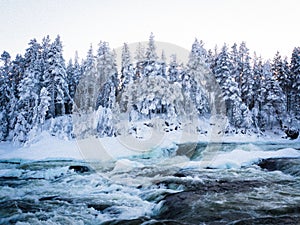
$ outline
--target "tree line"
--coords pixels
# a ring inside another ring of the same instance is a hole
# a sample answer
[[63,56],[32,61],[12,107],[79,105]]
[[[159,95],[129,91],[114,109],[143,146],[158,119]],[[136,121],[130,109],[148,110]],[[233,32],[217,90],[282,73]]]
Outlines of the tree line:
[[[107,42],[100,42],[95,55],[91,46],[85,59],[80,62],[78,56],[66,63],[63,57],[63,49],[61,40],[59,36],[52,42],[47,35],[40,44],[36,39],[31,40],[24,56],[18,54],[13,61],[8,52],[4,51],[1,55],[0,80],[0,141],[27,142],[30,136],[50,127],[45,125],[52,120],[52,128],[72,133],[72,114],[93,116],[96,121],[96,127],[83,129],[88,133],[102,137],[117,135],[123,132],[134,132],[135,122],[150,120],[157,118],[163,120],[167,128],[172,124],[177,129],[192,121],[204,120],[216,115],[227,121],[222,133],[246,133],[253,132],[258,134],[275,129],[284,130],[299,129],[300,111],[300,47],[295,47],[289,61],[278,52],[271,61],[266,61],[255,55],[251,56],[249,50],[243,41],[240,45],[234,44],[230,49],[226,43],[221,49],[206,50],[202,41],[194,40],[187,64],[179,63],[175,54],[171,56],[169,63],[163,53],[160,58],[157,53],[153,34],[151,33],[147,47],[139,44],[133,58],[126,42],[122,49],[122,58],[119,72],[116,62],[116,55]],[[125,129],[117,125],[124,119],[132,124]],[[56,118],[70,117],[66,125]],[[202,129],[199,124],[198,131]]]

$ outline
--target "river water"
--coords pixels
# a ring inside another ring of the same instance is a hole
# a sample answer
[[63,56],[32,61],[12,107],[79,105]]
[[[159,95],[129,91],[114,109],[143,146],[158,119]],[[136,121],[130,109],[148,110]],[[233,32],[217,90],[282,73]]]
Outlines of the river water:
[[146,153],[106,162],[55,159],[51,160],[33,161],[17,159],[0,161],[0,224],[300,224],[300,143],[293,142],[289,144],[259,143],[202,143],[181,145],[178,149],[174,148],[156,149]]

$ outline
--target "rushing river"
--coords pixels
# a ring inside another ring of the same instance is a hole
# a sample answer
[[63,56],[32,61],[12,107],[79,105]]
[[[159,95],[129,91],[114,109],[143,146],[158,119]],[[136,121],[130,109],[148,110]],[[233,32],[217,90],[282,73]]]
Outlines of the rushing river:
[[204,143],[182,145],[178,148],[158,149],[142,154],[107,162],[92,162],[58,159],[38,161],[18,160],[0,160],[0,224],[146,224],[300,224],[300,143],[294,142],[289,144],[255,143],[214,143],[210,144]]

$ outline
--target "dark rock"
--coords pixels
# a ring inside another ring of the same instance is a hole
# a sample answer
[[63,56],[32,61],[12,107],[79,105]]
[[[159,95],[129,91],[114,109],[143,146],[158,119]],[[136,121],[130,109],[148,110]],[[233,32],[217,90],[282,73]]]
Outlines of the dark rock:
[[40,201],[46,201],[53,200],[59,196],[46,196],[48,197],[43,197],[38,200]]
[[76,165],[72,166],[69,166],[69,170],[73,170],[78,173],[83,173],[90,172],[91,170],[89,167],[80,165]]
[[271,217],[257,218],[241,220],[229,224],[234,225],[262,225],[260,224],[269,225],[279,224],[290,225],[299,225],[300,223],[300,217],[298,216],[283,216],[279,217]]
[[270,158],[268,159],[264,159],[259,162],[258,165],[260,167],[263,169],[270,171],[280,171],[284,173],[296,176],[300,176],[300,169],[299,171],[300,165],[300,158]]
[[87,205],[88,208],[93,208],[98,211],[102,211],[110,207],[111,207],[111,205],[103,204],[90,203],[88,204]]
[[26,199],[17,199],[13,200],[3,201],[0,203],[0,215],[9,214],[14,215],[12,214],[20,213],[20,209],[22,213],[35,213],[40,211],[41,210],[41,206],[37,204],[32,200]]
[[142,224],[153,225],[190,225],[187,223],[183,223],[178,221],[170,220],[156,220],[148,218],[147,218],[141,217],[143,218],[139,218],[130,220],[116,220],[108,221],[100,224],[103,225],[138,225]]
[[299,134],[299,130],[292,128],[288,128],[290,129],[286,129],[285,132],[288,137],[293,140],[298,138]]
[[[246,181],[240,180],[233,181],[225,180],[209,180],[203,183],[202,181],[187,180],[183,180],[179,178],[186,175],[179,173],[176,177],[180,177],[176,179],[172,179],[161,181],[163,182],[158,183],[158,185],[163,185],[170,189],[175,189],[179,187],[183,188],[186,192],[192,191],[196,191],[197,194],[205,194],[209,192],[217,193],[226,192],[228,191],[233,192],[237,191],[242,192],[247,191],[256,187],[258,187],[267,184],[265,183],[260,181],[250,180],[244,180]],[[183,192],[181,192],[177,194],[181,194]]]
[[[232,181],[228,180],[210,181],[203,182],[187,181],[177,178],[178,182],[177,186],[183,188],[185,191],[168,195],[163,198],[163,205],[159,214],[156,219],[173,220],[189,224],[200,224],[204,222],[208,224],[226,224],[231,221],[234,221],[241,218],[251,218],[251,214],[238,208],[238,203],[235,202],[227,204],[216,204],[207,200],[207,196],[219,195],[224,197],[227,196],[232,196],[237,193],[248,192],[253,190],[258,187],[265,186],[267,183],[253,180],[238,180]],[[166,187],[176,186],[176,179],[163,182]],[[232,202],[231,198],[229,201]]]
[[70,198],[66,198],[57,196],[46,196],[48,197],[43,197],[38,200],[41,201],[55,201],[66,202],[72,204],[74,203],[74,200]]
[[178,149],[176,151],[176,155],[183,156],[188,156],[186,157],[191,158],[194,154],[197,149],[197,143],[188,143],[186,144],[180,144],[178,145]]
[[179,173],[175,173],[174,176],[175,177],[186,177],[186,175],[182,173],[178,172]]

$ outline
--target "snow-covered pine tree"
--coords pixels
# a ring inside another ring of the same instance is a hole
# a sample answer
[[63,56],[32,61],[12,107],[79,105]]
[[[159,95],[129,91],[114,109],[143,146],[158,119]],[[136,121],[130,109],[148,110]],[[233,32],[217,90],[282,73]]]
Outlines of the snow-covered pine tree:
[[115,54],[111,51],[107,42],[100,42],[98,51],[97,56],[97,79],[96,83],[99,84],[100,90],[99,88],[98,95],[96,105],[96,109],[99,116],[98,118],[97,131],[98,136],[102,137],[107,136],[112,136],[114,133],[114,121],[112,109],[117,110],[118,107],[116,103],[117,92],[119,83],[118,78],[118,74],[117,70]]
[[[38,104],[34,106],[33,111],[35,112],[33,115],[33,123],[30,130],[29,134],[27,134],[28,138],[27,137],[29,143],[30,142],[34,140],[37,135],[41,133],[44,129],[44,126],[43,128],[46,118],[47,112],[48,112],[51,99],[47,90],[45,87],[42,87],[39,94],[39,102]],[[22,119],[23,118],[21,117],[18,119]],[[22,124],[22,120],[20,121]]]
[[167,79],[160,76],[154,77],[152,76],[145,79],[141,79],[126,88],[123,94],[121,104],[126,105],[126,109],[129,115],[129,121],[150,120],[155,118],[164,120],[169,122],[168,123],[177,121],[178,117],[184,116],[184,101],[182,93],[181,86],[178,82],[171,83],[167,81]]
[[0,67],[0,141],[5,140],[7,137],[9,133],[9,110],[8,106],[10,101],[10,92],[11,94],[10,85],[10,76],[11,58],[9,53],[5,51],[1,54],[1,61],[3,62],[3,66]]
[[246,67],[249,61],[250,61],[249,50],[247,47],[245,42],[242,42],[239,47],[238,54],[238,66],[237,70],[238,70],[237,74],[236,81],[237,82],[240,90],[243,82],[243,77],[245,72],[249,71],[249,68]]
[[135,74],[132,62],[131,61],[131,57],[129,48],[127,43],[124,43],[123,47],[122,48],[121,67],[121,77],[120,81],[121,83],[120,87],[121,91],[129,84],[133,82],[135,79]]
[[46,116],[49,109],[51,99],[49,95],[49,93],[45,87],[43,87],[40,92],[40,97],[39,95],[40,101],[37,107],[36,123],[38,127],[39,125],[40,127],[40,131],[44,130],[42,128],[46,119]]
[[261,87],[262,91],[262,104],[263,104],[261,112],[261,117],[263,120],[262,126],[263,128],[272,130],[275,126],[281,127],[285,114],[285,97],[281,88],[278,83],[273,76],[270,64],[268,60],[263,66],[263,82]]
[[160,62],[161,71],[159,75],[163,76],[165,79],[167,76],[167,71],[166,73],[167,69],[166,56],[164,50],[162,50],[162,52],[160,60],[159,64]]
[[65,114],[65,105],[69,100],[70,96],[69,93],[65,63],[62,53],[63,49],[61,39],[60,41],[60,36],[57,36],[54,42],[51,44],[50,49],[46,58],[46,63],[44,75],[43,80],[44,78],[44,85],[49,93],[51,98],[49,109],[49,114],[48,112],[49,117],[55,118],[56,116],[60,116]]
[[211,71],[212,71],[214,66],[215,66],[215,62],[217,55],[215,55],[215,54],[210,48],[207,52],[206,64],[207,64]]
[[96,102],[99,92],[99,79],[97,79],[96,58],[93,52],[93,47],[91,44],[87,54],[85,60],[83,60],[81,68],[82,70],[82,74],[80,77],[79,82],[76,88],[75,97],[74,99],[75,105],[73,108],[73,115],[74,133],[77,138],[85,138],[96,134],[96,128],[95,124],[96,124],[98,120],[95,115],[96,110]]
[[[226,110],[226,114],[229,121],[231,125],[235,128],[241,128],[244,123],[245,118],[242,117],[242,104],[241,95],[237,83],[232,75],[232,64],[229,57],[226,44],[225,44],[216,59],[216,64],[214,70],[215,77],[220,86],[222,90],[222,96],[225,102]],[[248,114],[244,112],[244,115],[248,115]]]
[[138,61],[136,67],[136,73],[137,77],[141,77],[141,78],[145,77],[154,76],[161,76],[165,77],[166,75],[166,67],[165,63],[161,61],[157,55],[156,50],[156,46],[153,33],[151,33],[149,38],[148,45],[148,46],[146,50],[144,59],[142,61]]
[[238,46],[235,42],[231,48],[231,51],[229,53],[230,60],[232,64],[232,75],[236,82],[238,82],[240,78],[238,77],[240,77],[239,64],[240,64],[239,61],[239,55]]
[[67,80],[69,90],[70,98],[66,104],[66,114],[70,114],[72,112],[73,104],[73,100],[75,96],[76,88],[77,85],[76,85],[74,77],[74,66],[71,58],[68,63],[66,68]]
[[280,79],[279,77],[286,79],[285,74],[283,76],[281,73],[283,64],[281,56],[278,50],[276,53],[276,54],[273,59],[271,66],[271,70],[275,79],[279,81]]
[[242,42],[239,47],[239,50],[236,43],[231,47],[231,51],[229,55],[230,56],[230,60],[232,64],[232,75],[235,80],[238,84],[239,90],[240,88],[241,96],[242,100],[249,109],[250,111],[254,106],[254,97],[253,92],[254,78],[252,69],[250,63],[251,59],[249,55],[249,50],[246,46],[246,42]]
[[19,84],[24,75],[25,67],[25,62],[24,58],[20,55],[17,55],[14,61],[12,61],[10,72],[10,76],[9,81],[10,79],[9,86],[10,86],[9,91],[10,89],[9,98],[9,103],[7,106],[9,110],[9,135],[6,139],[12,141],[12,135],[11,135],[15,127],[18,111],[18,98],[19,94],[18,89]]
[[155,61],[159,58],[158,57],[156,51],[156,45],[154,39],[154,34],[151,32],[149,39],[148,46],[145,53],[145,57],[146,61],[150,62]]
[[97,79],[96,61],[95,57],[93,53],[93,49],[92,44],[89,49],[85,60],[83,61],[82,66],[82,74],[76,89],[75,96],[75,101],[76,105],[75,110],[80,113],[87,113],[96,110],[96,100],[98,95],[98,91],[99,87],[96,86],[98,85],[96,77]]
[[246,53],[244,58],[242,70],[242,74],[240,74],[241,78],[241,84],[240,88],[241,92],[241,96],[242,100],[249,109],[251,111],[254,106],[254,78],[253,71],[250,64],[250,58],[248,53]]
[[42,69],[42,73],[44,74],[46,73],[49,66],[48,61],[48,57],[51,46],[51,40],[48,34],[47,36],[42,39],[41,49],[42,55],[43,64],[41,65],[43,66]]
[[38,114],[37,109],[39,102],[39,96],[42,85],[41,81],[42,79],[42,62],[41,47],[39,43],[34,39],[29,42],[29,47],[26,51],[25,55],[25,59],[27,66],[25,70],[24,75],[18,86],[19,98],[17,105],[17,117],[15,129],[12,133],[12,137],[14,142],[18,142],[25,143],[28,139],[28,135],[33,126],[33,124],[37,124],[36,118]]
[[99,88],[98,91],[98,95],[96,104],[96,108],[97,110],[100,105],[103,107],[107,108],[111,108],[114,104],[116,101],[117,90],[119,82],[118,81],[118,75],[115,56],[113,52],[111,51],[107,42],[100,42],[97,57],[97,80],[96,82]]
[[139,42],[137,45],[135,53],[135,57],[134,58],[136,62],[136,63],[144,61],[145,57],[145,48],[142,43]]
[[296,47],[293,49],[290,66],[292,86],[292,91],[291,89],[292,95],[292,103],[291,105],[294,115],[295,113],[296,119],[300,120],[300,47]]
[[257,53],[254,53],[253,64],[253,68],[254,84],[253,88],[254,94],[254,108],[250,111],[252,111],[252,118],[254,127],[256,132],[260,132],[260,124],[261,126],[260,120],[261,122],[260,116],[260,112],[262,109],[264,91],[261,89],[263,78],[262,63],[262,59],[255,54]]
[[67,80],[69,89],[70,98],[67,104],[66,110],[66,114],[70,114],[72,111],[73,107],[73,103],[75,96],[77,86],[82,73],[81,68],[78,61],[79,60],[77,51],[75,54],[74,64],[72,63],[72,59],[70,59],[66,69],[67,76]]
[[179,64],[178,64],[176,55],[174,54],[172,54],[170,58],[171,58],[170,60],[167,76],[167,80],[171,82],[181,81],[180,80],[180,73],[181,73],[179,68]]
[[291,91],[292,85],[291,81],[289,65],[287,59],[288,58],[282,59],[280,54],[281,53],[277,52],[273,60],[272,65],[272,72],[275,79],[276,80],[277,80],[285,96],[286,101],[285,106],[286,104],[286,107],[285,111],[287,112],[288,115],[290,113],[291,105]]
[[208,65],[205,64],[206,57],[206,51],[203,46],[203,42],[195,39],[195,42],[193,43],[191,51],[189,56],[189,60],[187,66],[187,73],[188,79],[184,79],[183,84],[183,88],[185,93],[189,95],[191,99],[197,110],[197,113],[200,117],[208,114],[210,109],[208,100],[205,92],[204,87],[208,87],[212,78]]

